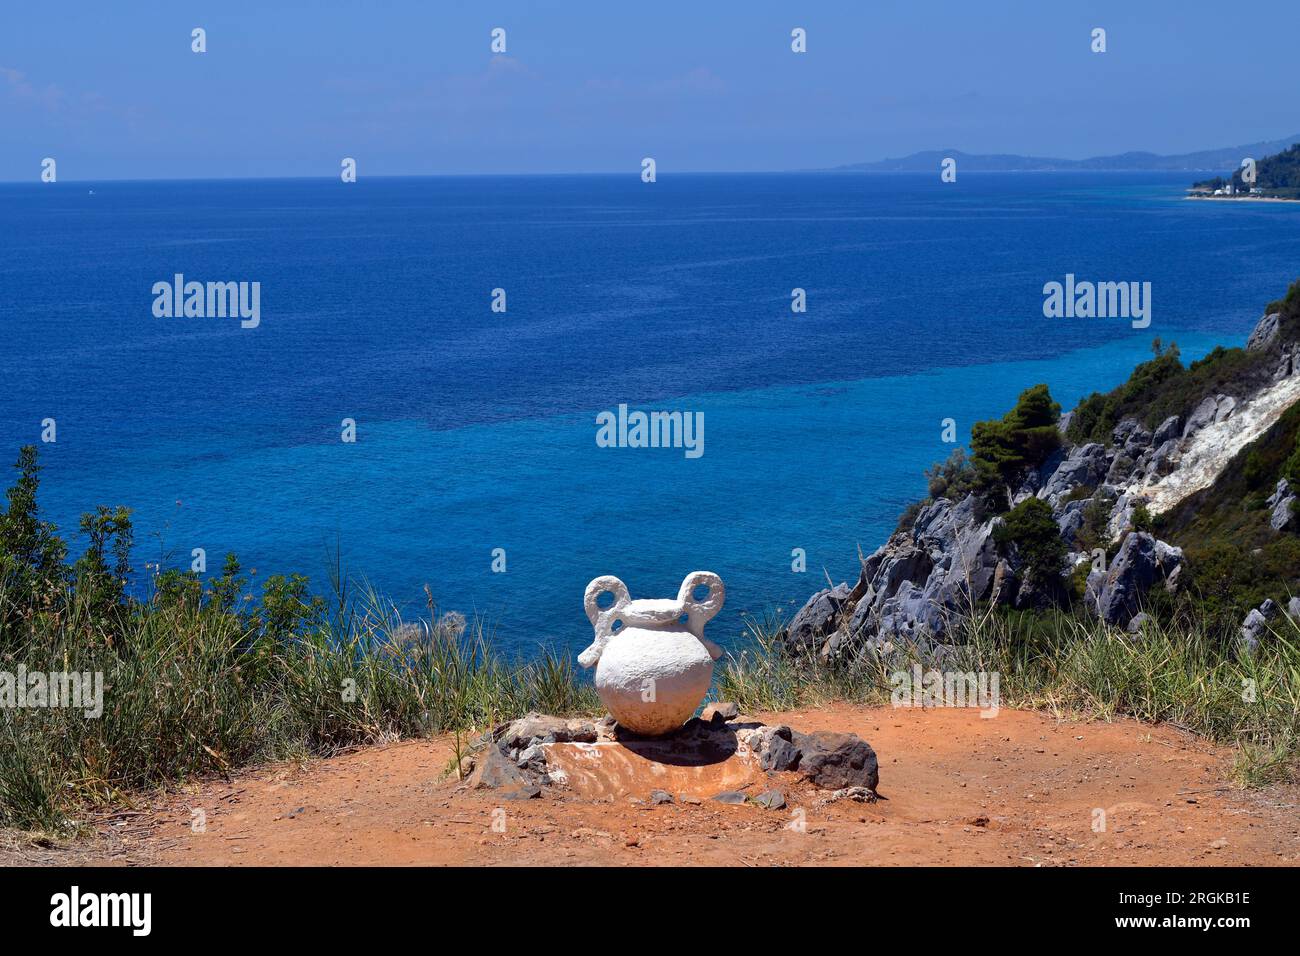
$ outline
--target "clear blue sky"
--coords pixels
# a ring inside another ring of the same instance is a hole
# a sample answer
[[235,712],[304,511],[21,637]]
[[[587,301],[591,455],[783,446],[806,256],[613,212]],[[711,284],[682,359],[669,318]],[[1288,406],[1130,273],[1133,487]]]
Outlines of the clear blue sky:
[[[58,159],[60,179],[337,175],[340,157],[356,156],[362,175],[637,170],[642,156],[655,156],[661,173],[676,170],[764,170],[821,167],[940,148],[1077,157],[1138,149],[1167,153],[1241,144],[1300,132],[1300,76],[1297,72],[1298,0],[1257,0],[1246,7],[1198,0],[987,0],[828,0],[824,2],[623,0],[492,3],[443,0],[209,0],[70,0],[58,3],[6,1],[0,14],[0,180],[34,180],[45,155]],[[1091,54],[1089,33],[1097,25],[1108,30],[1108,52]],[[490,53],[490,30],[507,29],[508,55]],[[790,29],[808,30],[808,53],[790,52]],[[207,28],[208,53],[191,53],[190,30]]]

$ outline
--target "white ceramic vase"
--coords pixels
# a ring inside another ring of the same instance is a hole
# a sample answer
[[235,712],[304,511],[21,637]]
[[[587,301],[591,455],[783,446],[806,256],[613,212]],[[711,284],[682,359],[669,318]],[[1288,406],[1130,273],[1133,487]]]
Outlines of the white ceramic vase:
[[[586,588],[583,604],[596,632],[593,643],[577,658],[584,668],[595,666],[594,684],[602,701],[621,726],[641,735],[660,736],[677,730],[694,714],[710,687],[714,662],[721,654],[721,649],[703,636],[704,625],[724,606],[726,588],[716,573],[697,571],[686,576],[675,600],[631,600],[626,585],[613,575],[595,578]],[[607,591],[615,598],[609,608],[600,608],[598,598]],[[693,593],[702,586],[708,589],[707,595],[697,601]]]

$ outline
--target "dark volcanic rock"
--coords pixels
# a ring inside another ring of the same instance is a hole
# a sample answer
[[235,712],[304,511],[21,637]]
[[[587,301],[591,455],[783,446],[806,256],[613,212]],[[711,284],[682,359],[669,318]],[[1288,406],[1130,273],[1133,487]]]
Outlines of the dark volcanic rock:
[[760,741],[756,747],[759,755],[760,768],[766,771],[781,772],[792,770],[799,765],[800,753],[799,749],[793,742],[791,728],[783,726],[777,726],[759,731]]
[[837,790],[849,787],[860,786],[875,791],[879,778],[877,757],[870,744],[853,734],[818,731],[810,734],[795,733],[794,741],[801,754],[798,771],[818,787],[829,790]]

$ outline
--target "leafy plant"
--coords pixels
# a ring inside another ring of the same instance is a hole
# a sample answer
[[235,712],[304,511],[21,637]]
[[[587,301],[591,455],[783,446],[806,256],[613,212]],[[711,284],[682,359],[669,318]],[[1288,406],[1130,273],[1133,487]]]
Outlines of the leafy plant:
[[1047,386],[1041,383],[1022,392],[1015,407],[1000,419],[977,422],[972,428],[971,459],[977,486],[988,495],[1010,497],[1009,487],[1029,468],[1036,467],[1061,445],[1061,436],[1056,426],[1060,416],[1060,406],[1051,397]]
[[994,530],[994,541],[1004,556],[1016,555],[1021,562],[1024,577],[1037,591],[1048,592],[1059,586],[1067,549],[1062,539],[1050,505],[1040,499],[1032,497],[1022,502],[1005,515],[1002,522]]

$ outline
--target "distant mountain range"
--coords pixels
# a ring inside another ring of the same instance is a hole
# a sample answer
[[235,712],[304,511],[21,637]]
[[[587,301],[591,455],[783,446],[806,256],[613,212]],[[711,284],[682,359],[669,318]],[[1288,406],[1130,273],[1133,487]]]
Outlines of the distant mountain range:
[[1011,154],[971,154],[956,150],[935,150],[919,152],[900,158],[836,166],[832,171],[936,171],[945,157],[955,158],[959,171],[1058,171],[1081,170],[1108,171],[1229,171],[1237,168],[1245,157],[1260,158],[1281,152],[1300,141],[1300,133],[1283,139],[1177,155],[1159,155],[1148,152],[1132,152],[1077,160],[1034,157]]

